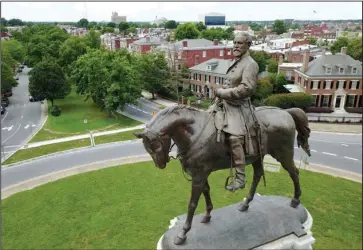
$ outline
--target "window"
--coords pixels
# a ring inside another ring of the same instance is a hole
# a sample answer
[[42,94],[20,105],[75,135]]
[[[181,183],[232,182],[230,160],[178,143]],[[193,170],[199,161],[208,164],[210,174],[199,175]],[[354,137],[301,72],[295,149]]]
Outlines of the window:
[[315,90],[318,89],[318,87],[319,81],[314,80],[313,83],[313,88],[311,88]]
[[211,71],[209,70],[211,70],[211,66],[209,64],[207,67],[207,70]]
[[228,49],[227,54],[227,55],[231,55],[231,49]]
[[356,80],[354,80],[350,82],[350,89],[355,90],[357,89],[357,82],[359,81]]
[[332,68],[331,67],[327,67],[326,70],[326,74],[331,74],[332,72]]
[[343,89],[344,87],[344,80],[339,80],[338,90],[339,89]]
[[207,82],[207,75],[204,75],[204,82]]
[[178,68],[179,71],[181,69],[181,65],[179,63]]
[[344,68],[340,67],[339,69],[339,73],[342,74],[344,74]]
[[181,59],[182,55],[182,52],[178,52],[178,59]]
[[347,101],[347,107],[354,107],[354,105],[355,95],[347,95],[348,100]]
[[211,76],[209,74],[208,78],[208,82],[211,82]]
[[203,57],[206,57],[206,51],[203,51]]
[[357,74],[357,69],[358,68],[354,67],[352,69],[352,74]]
[[327,82],[326,80],[325,89],[330,89],[331,87],[331,82],[333,81],[328,80]]
[[311,106],[315,107],[317,103],[318,97],[318,95],[312,95],[313,97],[313,101],[311,105]]
[[329,100],[329,96],[327,95],[323,95],[323,107],[328,107]]
[[219,56],[223,56],[224,54],[224,50],[220,50]]

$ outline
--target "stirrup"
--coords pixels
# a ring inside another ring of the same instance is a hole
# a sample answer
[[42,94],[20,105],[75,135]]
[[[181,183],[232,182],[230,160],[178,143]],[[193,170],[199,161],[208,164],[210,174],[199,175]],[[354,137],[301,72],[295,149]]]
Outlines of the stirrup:
[[[235,183],[236,185],[236,181],[235,179],[228,184],[230,178],[234,178],[234,176],[228,176],[225,182],[225,189],[234,193],[236,190],[235,185],[236,187]],[[232,190],[228,189],[227,186],[232,186]]]

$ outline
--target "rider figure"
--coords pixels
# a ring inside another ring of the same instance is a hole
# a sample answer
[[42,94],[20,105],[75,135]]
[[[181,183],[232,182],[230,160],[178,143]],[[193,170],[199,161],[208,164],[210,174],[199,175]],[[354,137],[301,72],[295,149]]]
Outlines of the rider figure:
[[245,154],[250,155],[255,154],[252,144],[251,136],[256,136],[256,132],[253,128],[254,120],[252,117],[253,108],[250,99],[256,88],[257,77],[259,70],[257,63],[253,60],[248,51],[252,43],[252,37],[247,33],[237,33],[234,39],[234,45],[233,54],[235,59],[231,66],[227,70],[225,83],[220,88],[216,89],[215,94],[218,98],[217,105],[223,107],[225,123],[223,130],[227,136],[229,145],[231,147],[232,165],[236,170],[236,180],[234,185],[231,184],[225,187],[231,191],[236,189],[245,187]]

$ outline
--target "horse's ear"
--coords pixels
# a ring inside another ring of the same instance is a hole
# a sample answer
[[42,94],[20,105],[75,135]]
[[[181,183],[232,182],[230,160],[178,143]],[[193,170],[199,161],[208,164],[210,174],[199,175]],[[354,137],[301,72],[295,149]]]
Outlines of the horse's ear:
[[142,138],[144,138],[145,134],[145,132],[133,132],[134,136],[141,139]]

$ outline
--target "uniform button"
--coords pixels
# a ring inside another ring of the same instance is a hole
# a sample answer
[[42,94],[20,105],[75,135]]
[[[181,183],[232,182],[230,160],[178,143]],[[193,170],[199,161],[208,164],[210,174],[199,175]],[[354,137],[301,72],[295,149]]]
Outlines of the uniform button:
[[234,70],[231,70],[231,72],[234,72]]

